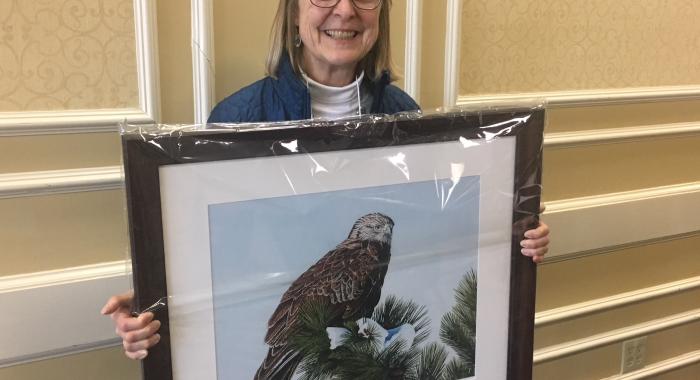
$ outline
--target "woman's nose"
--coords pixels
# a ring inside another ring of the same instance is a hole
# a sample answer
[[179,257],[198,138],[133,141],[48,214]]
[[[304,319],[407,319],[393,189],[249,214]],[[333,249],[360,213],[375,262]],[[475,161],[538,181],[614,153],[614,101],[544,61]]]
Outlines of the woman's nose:
[[337,5],[333,8],[333,12],[337,14],[346,16],[355,14],[355,8],[353,2],[353,0],[340,0]]

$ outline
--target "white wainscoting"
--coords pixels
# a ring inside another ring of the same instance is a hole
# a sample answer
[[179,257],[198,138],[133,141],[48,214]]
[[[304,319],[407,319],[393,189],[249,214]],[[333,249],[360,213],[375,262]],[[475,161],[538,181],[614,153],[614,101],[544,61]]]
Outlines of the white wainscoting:
[[648,301],[662,297],[675,295],[679,293],[693,290],[700,289],[700,276],[696,276],[655,286],[617,294],[610,296],[569,305],[536,313],[535,320],[535,326],[539,327],[614,309]]
[[549,202],[546,203],[547,208],[542,218],[551,227],[553,234],[549,252],[546,260],[557,260],[569,255],[579,255],[622,246],[632,243],[688,234],[700,231],[700,219],[696,213],[700,204],[700,182],[690,183],[659,187]]
[[529,101],[533,99],[541,99],[545,100],[549,108],[556,107],[590,106],[594,105],[621,104],[647,102],[692,100],[700,99],[700,86],[695,85],[679,86],[634,87],[615,89],[601,89],[562,91],[540,92],[465,95],[460,95],[456,100],[456,104],[462,106],[497,106],[501,104],[509,104],[515,102]]
[[111,190],[123,188],[124,180],[121,166],[109,166],[107,167],[99,167],[59,170],[26,172],[20,173],[0,174],[0,199],[68,193],[103,190]]
[[629,127],[592,130],[587,130],[572,132],[565,132],[549,133],[545,135],[544,142],[545,147],[554,147],[558,148],[569,147],[574,147],[587,145],[616,143],[640,140],[650,138],[657,138],[688,135],[694,135],[700,133],[700,122],[688,122],[686,123],[676,123]]
[[199,124],[206,123],[213,106],[215,90],[214,29],[213,4],[213,0],[191,0],[192,48],[193,70],[194,102],[194,120],[195,124]]
[[404,78],[405,86],[404,90],[417,102],[420,103],[420,83],[421,77],[420,72],[421,68],[422,34],[422,18],[423,0],[408,0],[406,12],[406,30],[405,53],[405,69]]
[[100,309],[111,295],[122,293],[131,288],[130,269],[130,261],[111,262],[57,270],[10,276],[0,277],[0,303],[3,309],[3,316],[0,320],[0,342],[4,342],[0,347],[0,368],[12,365],[85,351],[97,348],[118,345],[121,340],[116,338],[111,318],[100,315]]
[[683,368],[700,362],[700,350],[686,353],[666,360],[648,365],[641,369],[636,371],[621,375],[613,376],[603,380],[637,380],[646,379]]
[[458,98],[460,82],[459,78],[460,74],[461,36],[462,0],[447,0],[446,21],[445,56],[443,106],[447,108],[454,106],[458,104]]
[[695,322],[700,321],[700,308],[672,315],[646,322],[594,335],[584,338],[566,342],[559,344],[539,349],[534,352],[534,364],[538,364],[558,359],[565,357],[634,338],[655,333]]

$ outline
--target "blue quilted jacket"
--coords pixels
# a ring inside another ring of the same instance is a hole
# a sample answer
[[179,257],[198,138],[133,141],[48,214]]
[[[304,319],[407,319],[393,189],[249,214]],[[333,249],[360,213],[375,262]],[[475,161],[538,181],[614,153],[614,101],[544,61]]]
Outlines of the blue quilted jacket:
[[[309,91],[306,86],[293,70],[288,57],[284,57],[280,63],[277,78],[266,77],[240,90],[221,101],[213,110],[208,119],[208,123],[264,122],[285,121],[309,119],[311,115],[311,103]],[[389,74],[385,72],[377,81],[365,79],[362,90],[371,93],[372,104],[369,111],[373,113],[391,114],[403,111],[419,110],[419,107],[411,97],[400,89],[390,84]]]

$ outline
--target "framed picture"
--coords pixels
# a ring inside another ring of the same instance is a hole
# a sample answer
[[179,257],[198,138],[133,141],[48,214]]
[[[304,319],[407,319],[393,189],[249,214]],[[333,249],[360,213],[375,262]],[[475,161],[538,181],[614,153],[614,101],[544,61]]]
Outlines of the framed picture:
[[535,282],[535,265],[519,253],[524,231],[538,224],[544,110],[540,107],[479,112],[462,111],[424,116],[412,115],[331,122],[308,122],[201,129],[158,127],[133,129],[122,134],[131,240],[136,312],[151,307],[162,322],[161,341],[143,362],[144,379],[421,379],[429,374],[440,379],[531,379]]

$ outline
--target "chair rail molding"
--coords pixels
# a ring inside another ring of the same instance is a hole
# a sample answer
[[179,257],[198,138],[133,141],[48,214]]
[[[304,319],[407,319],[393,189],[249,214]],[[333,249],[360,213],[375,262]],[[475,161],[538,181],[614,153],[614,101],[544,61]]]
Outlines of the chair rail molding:
[[137,71],[139,94],[139,108],[83,110],[0,112],[0,136],[44,135],[49,134],[106,132],[113,132],[118,131],[118,124],[125,121],[132,124],[145,124],[157,122],[160,118],[160,97],[155,0],[133,0],[136,44]]
[[122,166],[109,166],[107,167],[97,167],[73,169],[0,174],[0,199],[59,194],[92,191],[121,189],[124,185]]
[[458,106],[489,106],[508,105],[513,103],[540,100],[544,101],[549,108],[560,107],[587,106],[665,101],[672,101],[700,99],[700,85],[686,85],[680,86],[629,87],[625,88],[579,90],[539,92],[461,95],[455,100]]
[[618,329],[563,343],[539,349],[534,352],[533,364],[538,364],[558,359],[630,339],[659,332],[691,323],[700,321],[700,309],[695,309],[689,311]]
[[698,276],[676,281],[670,282],[659,285],[622,293],[556,308],[536,313],[535,320],[535,326],[539,327],[585,316],[656,299],[667,296],[675,295],[684,292],[700,289],[700,276]]
[[570,147],[575,147],[585,145],[616,143],[635,141],[645,139],[667,137],[696,134],[700,133],[700,122],[688,122],[686,123],[676,123],[629,127],[621,128],[597,129],[586,130],[571,132],[556,132],[546,134],[544,138],[544,145],[551,148]]
[[215,74],[213,16],[213,0],[192,0],[191,4],[192,42],[193,75],[194,97],[194,123],[199,124],[206,123],[213,106],[215,95],[215,82],[214,78]]
[[636,371],[625,374],[613,376],[602,380],[638,380],[645,379],[677,370],[700,362],[700,350],[696,350],[662,361],[654,363]]

